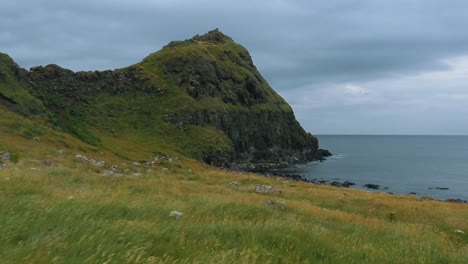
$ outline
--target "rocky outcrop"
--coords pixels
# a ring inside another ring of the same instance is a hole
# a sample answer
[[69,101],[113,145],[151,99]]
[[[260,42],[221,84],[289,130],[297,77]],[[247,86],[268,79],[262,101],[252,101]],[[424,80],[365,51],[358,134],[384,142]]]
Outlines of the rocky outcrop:
[[206,111],[201,111],[194,114],[190,123],[197,125],[212,125],[218,129],[223,131],[233,143],[234,150],[232,154],[232,161],[240,163],[244,162],[265,163],[279,163],[283,162],[292,163],[300,161],[307,161],[321,158],[318,148],[318,140],[310,134],[306,133],[295,119],[292,112],[252,111],[242,111],[222,113],[210,113]]
[[[183,41],[173,41],[161,50],[148,56],[141,62],[125,68],[112,71],[73,72],[56,65],[34,67],[27,71],[20,68],[11,60],[0,58],[6,63],[0,64],[0,84],[8,82],[8,86],[0,86],[0,101],[7,105],[27,105],[33,101],[37,103],[36,112],[45,106],[50,123],[76,136],[89,144],[100,145],[98,134],[109,133],[117,138],[120,134],[119,128],[124,128],[126,134],[144,130],[147,137],[157,137],[185,155],[202,160],[211,165],[235,168],[248,168],[253,164],[280,164],[320,160],[332,154],[325,150],[320,150],[317,138],[306,132],[297,121],[291,108],[269,85],[256,68],[248,51],[217,29],[206,34]],[[17,94],[10,92],[22,88],[25,92]]]

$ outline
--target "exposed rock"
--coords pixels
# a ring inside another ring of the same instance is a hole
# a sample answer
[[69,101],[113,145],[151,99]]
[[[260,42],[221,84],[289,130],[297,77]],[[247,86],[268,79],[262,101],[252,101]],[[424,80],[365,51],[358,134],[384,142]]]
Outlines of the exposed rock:
[[453,232],[460,234],[465,234],[465,232],[461,230],[456,230]]
[[3,163],[0,163],[0,169],[3,169],[7,167],[7,165]]
[[274,201],[272,200],[271,200],[267,200],[265,201],[265,205],[273,206],[278,204]]
[[417,193],[415,192],[410,192],[409,195],[417,195]]
[[356,184],[354,182],[346,181],[341,185],[344,187],[348,187],[353,186]]
[[140,167],[142,164],[138,162],[134,162],[131,164],[135,167]]
[[178,211],[171,211],[169,215],[169,217],[174,217],[172,218],[178,219],[182,217],[183,215],[183,213]]
[[444,201],[447,201],[445,202],[456,203],[467,203],[467,201],[459,199],[448,199]]
[[104,170],[102,174],[104,175],[102,176],[113,176],[114,175],[114,171],[108,170]]
[[376,189],[374,190],[380,189],[380,185],[376,184],[365,184],[364,187],[371,189]]
[[102,167],[107,167],[108,166],[106,162],[104,161],[98,161],[94,164],[97,166]]
[[75,197],[74,196],[70,196],[66,199],[71,200],[75,199]]
[[328,157],[332,156],[332,154],[329,150],[323,149],[318,149],[318,151],[321,155],[323,157]]
[[240,184],[236,182],[230,182],[228,185],[228,187],[236,189],[240,188]]
[[139,173],[133,173],[132,175],[136,177],[139,177],[143,174]]
[[52,160],[44,160],[43,163],[44,165],[49,167],[53,165],[54,164]]
[[162,167],[161,172],[165,173],[169,171],[169,169],[167,168],[163,168]]
[[438,187],[432,188],[432,187],[428,189],[442,190],[449,190],[449,188],[445,187]]
[[270,186],[264,185],[256,185],[256,187],[255,191],[258,193],[264,193],[277,194],[281,194],[282,192],[281,190],[274,188]]
[[10,152],[2,151],[0,151],[0,160],[7,161],[9,161],[10,160],[12,155],[11,154]]
[[78,154],[74,157],[79,161],[85,163],[89,162],[89,160],[86,156]]

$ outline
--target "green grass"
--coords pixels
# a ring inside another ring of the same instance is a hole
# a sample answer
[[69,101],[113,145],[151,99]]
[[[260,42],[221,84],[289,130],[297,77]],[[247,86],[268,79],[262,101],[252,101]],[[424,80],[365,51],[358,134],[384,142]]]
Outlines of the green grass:
[[[86,166],[80,165],[74,169],[59,163],[54,167],[44,167],[27,159],[0,172],[0,249],[1,263],[86,263],[122,262],[129,263],[198,263],[423,263],[467,263],[468,243],[466,236],[454,233],[456,229],[467,230],[468,206],[351,190],[297,183],[295,188],[288,187],[290,183],[248,174],[239,175],[200,166],[195,163],[181,163],[181,169],[163,173],[157,169],[138,177],[129,174],[116,178],[104,177],[100,174],[87,171]],[[256,183],[268,184],[283,189],[283,195],[260,195],[253,192]],[[396,212],[397,220],[392,222],[385,217],[389,207]],[[241,189],[231,189],[226,184],[234,179],[241,182]],[[177,220],[168,216],[174,209],[184,213],[183,217]],[[268,199],[276,201],[278,205],[268,206],[263,203]],[[73,163],[72,157],[65,157],[64,164]],[[194,172],[187,172],[188,164]]]

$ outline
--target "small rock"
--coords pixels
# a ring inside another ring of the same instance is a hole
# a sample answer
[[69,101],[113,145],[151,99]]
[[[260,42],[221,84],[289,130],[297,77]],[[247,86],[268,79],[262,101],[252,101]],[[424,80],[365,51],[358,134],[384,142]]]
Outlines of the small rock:
[[445,202],[456,203],[466,203],[468,202],[460,199],[448,199],[444,201],[447,201]]
[[97,166],[102,167],[107,167],[107,163],[104,161],[98,161],[94,164]]
[[365,184],[364,187],[366,187],[370,189],[376,189],[376,190],[380,188],[380,185],[374,184]]
[[232,182],[228,184],[228,187],[237,189],[240,188],[240,184],[236,182]]
[[111,165],[111,170],[115,172],[118,172],[119,170],[117,165],[113,165],[112,167]]
[[10,152],[2,151],[0,151],[0,160],[6,161],[10,160],[12,155],[11,154]]
[[410,192],[409,195],[417,195],[417,193],[415,192]]
[[353,186],[356,184],[354,182],[346,181],[341,185],[343,185],[349,187],[349,186]]
[[461,234],[465,234],[465,232],[461,230],[455,230],[455,233]]
[[165,172],[164,173],[169,171],[169,169],[167,168],[163,168],[162,167],[161,172]]
[[58,153],[61,154],[65,154],[65,151],[63,150],[58,150]]
[[70,196],[66,199],[71,200],[75,199],[75,197],[74,196]]
[[265,193],[280,194],[282,193],[281,190],[274,188],[270,186],[264,185],[257,185],[255,191],[258,193]]
[[132,175],[136,177],[139,177],[143,174],[139,173],[133,173]]
[[7,165],[3,163],[0,163],[0,169],[3,169],[7,167]]
[[85,163],[89,161],[89,160],[86,156],[77,154],[75,157],[78,161],[83,162]]
[[273,206],[277,204],[275,201],[271,200],[266,200],[265,203],[265,205]]
[[133,162],[132,165],[136,167],[140,167],[141,165],[141,163],[137,162]]
[[183,213],[178,211],[172,211],[171,213],[170,211],[169,217],[175,217],[173,218],[178,219],[183,216]]
[[190,173],[193,173],[193,170],[192,169],[188,169],[189,174]]
[[49,167],[53,165],[53,161],[51,160],[44,160],[43,163],[44,165]]
[[114,171],[106,170],[103,171],[103,176],[113,176],[114,175]]

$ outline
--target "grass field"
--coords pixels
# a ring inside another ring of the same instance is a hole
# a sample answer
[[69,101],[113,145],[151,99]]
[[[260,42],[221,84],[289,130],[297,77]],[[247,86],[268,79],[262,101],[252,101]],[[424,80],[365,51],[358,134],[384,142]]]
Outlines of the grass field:
[[[207,167],[191,160],[160,161],[153,168],[135,167],[128,160],[120,160],[110,153],[82,148],[89,157],[118,165],[123,173],[104,177],[103,168],[76,160],[79,142],[76,147],[60,151],[51,144],[45,148],[22,154],[17,164],[9,163],[7,168],[0,171],[0,263],[468,263],[468,236],[455,230],[468,231],[468,206],[401,196],[397,196],[295,182],[273,177],[269,178],[252,174],[235,173]],[[258,184],[266,184],[282,190],[282,194],[257,194],[254,187]],[[39,154],[54,162],[52,166],[44,166]],[[177,219],[168,215],[175,210],[182,212],[183,216]],[[235,180],[241,188],[232,188],[227,185]],[[24,144],[44,144],[36,141],[24,141]],[[274,205],[267,205],[266,200],[272,200]]]

